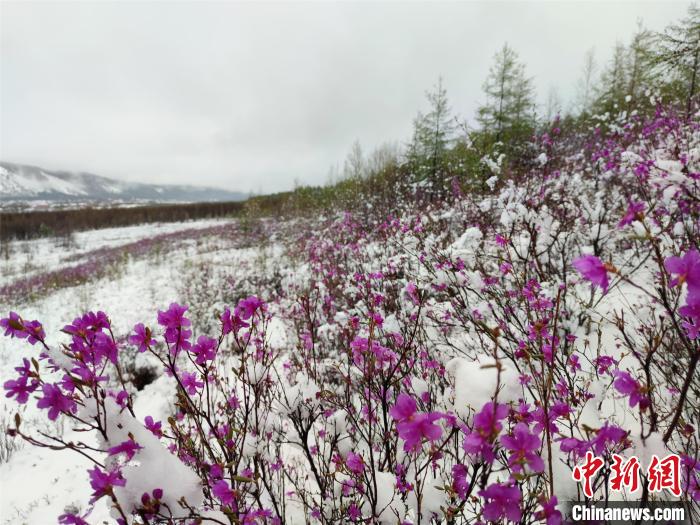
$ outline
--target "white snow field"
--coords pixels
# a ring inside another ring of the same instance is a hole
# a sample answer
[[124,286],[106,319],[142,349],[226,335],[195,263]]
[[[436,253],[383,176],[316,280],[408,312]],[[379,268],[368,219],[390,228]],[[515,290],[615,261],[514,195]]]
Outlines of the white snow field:
[[[272,243],[254,248],[236,248],[235,241],[225,242],[219,236],[195,235],[170,246],[166,254],[158,253],[125,261],[122,267],[105,277],[53,291],[34,300],[0,304],[0,311],[5,316],[9,310],[17,310],[25,319],[40,319],[44,326],[50,347],[66,340],[60,329],[87,310],[106,312],[111,318],[116,334],[126,336],[136,322],[155,324],[155,313],[173,301],[189,302],[184,291],[192,274],[191,268],[203,263],[215,269],[237,274],[239,279],[251,271],[250,262],[268,260],[272,266],[281,255],[280,247]],[[55,451],[31,446],[15,441],[21,448],[12,454],[9,462],[0,464],[0,518],[2,524],[54,524],[67,508],[84,509],[91,491],[86,471],[92,463],[72,451]],[[95,250],[118,247],[159,235],[187,231],[195,232],[228,225],[230,220],[201,220],[177,223],[151,224],[76,233],[72,242],[67,247],[63,239],[50,238],[11,242],[10,257],[0,261],[0,287],[19,277],[56,270],[83,262],[86,256]],[[163,420],[167,418],[173,386],[164,376],[135,394],[135,410],[141,419],[147,415]],[[59,429],[65,437],[72,435],[70,428],[63,426],[60,419],[52,426],[32,401],[20,407],[2,394],[0,398],[0,414],[4,426],[19,411],[26,429],[51,427],[52,431]],[[20,340],[0,337],[0,383],[10,378],[23,357],[38,356],[39,350]],[[91,523],[112,522],[105,499],[98,502],[89,519]]]

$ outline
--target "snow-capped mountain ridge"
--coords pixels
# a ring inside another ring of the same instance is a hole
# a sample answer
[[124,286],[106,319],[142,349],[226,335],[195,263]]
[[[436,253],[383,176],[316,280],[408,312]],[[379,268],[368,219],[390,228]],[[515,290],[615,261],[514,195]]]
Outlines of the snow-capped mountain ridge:
[[79,201],[118,201],[122,202],[157,201],[187,202],[244,200],[247,196],[243,193],[216,188],[182,185],[159,185],[125,182],[89,173],[46,170],[40,167],[4,162],[0,162],[0,201],[34,201],[38,200],[62,202]]

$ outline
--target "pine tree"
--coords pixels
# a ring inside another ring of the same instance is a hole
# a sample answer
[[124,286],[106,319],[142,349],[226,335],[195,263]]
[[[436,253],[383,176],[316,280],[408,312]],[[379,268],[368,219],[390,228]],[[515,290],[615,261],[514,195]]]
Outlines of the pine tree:
[[445,155],[453,138],[455,126],[446,92],[442,82],[440,77],[433,90],[425,93],[430,105],[430,110],[425,114],[419,113],[414,122],[414,135],[410,151],[414,158],[421,157],[427,161],[431,177],[436,180],[445,163]]
[[531,129],[534,118],[533,84],[530,78],[526,77],[524,65],[519,62],[516,52],[506,44],[496,53],[493,64],[483,85],[483,89],[488,101],[478,109],[477,118],[483,130],[494,135],[496,141],[518,138]]
[[633,37],[627,53],[627,93],[632,99],[636,103],[647,88],[651,87],[654,81],[652,62],[652,40],[653,34],[642,26],[641,22],[639,22],[637,31]]
[[627,69],[627,50],[623,43],[618,41],[615,46],[612,56],[607,66],[602,72],[599,83],[596,90],[597,99],[595,105],[597,110],[603,112],[609,112],[613,111],[623,103],[626,95],[626,89],[628,84]]
[[654,58],[659,69],[663,74],[671,75],[671,81],[666,83],[681,97],[685,100],[686,114],[690,115],[692,105],[698,91],[698,86],[700,70],[700,8],[694,4],[689,7],[687,16],[678,23],[670,26],[656,38],[657,48]]

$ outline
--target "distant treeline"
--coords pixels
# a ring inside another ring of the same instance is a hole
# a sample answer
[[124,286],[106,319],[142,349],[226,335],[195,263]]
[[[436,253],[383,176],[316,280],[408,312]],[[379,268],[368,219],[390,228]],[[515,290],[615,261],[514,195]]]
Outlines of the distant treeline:
[[0,213],[0,240],[17,239],[28,239],[46,236],[61,236],[84,230],[126,226],[130,225],[155,222],[171,222],[207,218],[241,215],[245,208],[245,202],[221,202],[157,205],[111,208],[89,208],[64,210]]

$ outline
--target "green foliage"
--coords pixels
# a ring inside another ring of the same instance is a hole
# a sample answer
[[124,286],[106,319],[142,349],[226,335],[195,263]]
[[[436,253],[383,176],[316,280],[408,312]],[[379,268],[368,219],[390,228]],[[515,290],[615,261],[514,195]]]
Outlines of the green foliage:
[[697,98],[700,67],[700,8],[694,4],[689,7],[687,16],[677,24],[672,24],[662,33],[655,36],[655,46],[652,52],[653,63],[657,66],[659,73],[665,77],[665,91],[672,99],[683,100],[685,104],[686,114],[690,115],[692,104]]
[[413,140],[409,150],[409,161],[414,171],[415,181],[429,180],[434,186],[439,182],[446,166],[446,155],[454,137],[455,125],[445,88],[442,83],[442,78],[439,78],[432,91],[425,92],[431,109],[425,114],[419,113],[414,122]]
[[502,48],[494,55],[494,62],[483,85],[483,89],[486,96],[486,103],[478,109],[478,119],[483,132],[493,137],[493,143],[504,142],[509,150],[517,146],[531,134],[535,124],[535,115],[534,90],[532,79],[526,76],[524,65],[520,62],[517,53],[505,43]]

